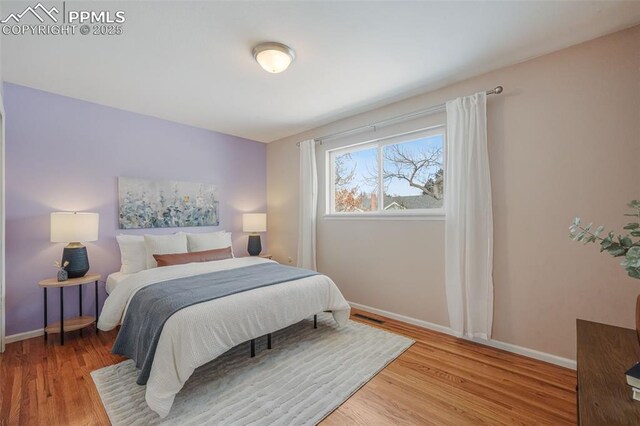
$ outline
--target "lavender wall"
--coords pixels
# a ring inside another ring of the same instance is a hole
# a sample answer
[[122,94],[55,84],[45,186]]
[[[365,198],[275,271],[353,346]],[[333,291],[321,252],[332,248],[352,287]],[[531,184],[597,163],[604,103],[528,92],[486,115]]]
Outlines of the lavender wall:
[[[122,232],[118,229],[117,176],[213,183],[219,188],[221,226],[210,228],[180,228],[186,231],[201,231],[225,229],[233,232],[235,255],[246,254],[247,236],[241,233],[241,212],[266,212],[266,145],[252,141],[90,103],[12,84],[4,83],[4,100],[6,111],[6,315],[7,335],[38,329],[43,325],[43,297],[37,281],[55,275],[52,263],[60,258],[64,244],[49,243],[49,215],[51,211],[90,211],[100,213],[99,241],[87,244],[92,272],[106,275],[120,268],[120,255],[114,236]],[[65,316],[77,315],[77,289],[66,289],[65,294]],[[57,321],[59,301],[57,292],[49,292],[49,321]],[[87,290],[84,302],[86,312],[94,312],[93,292]],[[126,233],[173,233],[176,229],[126,231]],[[101,282],[100,305],[106,296]]]

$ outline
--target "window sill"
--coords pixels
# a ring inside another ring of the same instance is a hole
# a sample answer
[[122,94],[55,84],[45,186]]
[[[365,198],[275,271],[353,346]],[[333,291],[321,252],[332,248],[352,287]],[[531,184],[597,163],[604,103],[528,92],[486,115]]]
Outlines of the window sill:
[[390,213],[351,213],[339,214],[341,213],[326,214],[321,217],[326,220],[386,220],[403,221],[405,220],[442,221],[446,220],[446,215],[442,210],[437,212],[421,212],[396,214]]

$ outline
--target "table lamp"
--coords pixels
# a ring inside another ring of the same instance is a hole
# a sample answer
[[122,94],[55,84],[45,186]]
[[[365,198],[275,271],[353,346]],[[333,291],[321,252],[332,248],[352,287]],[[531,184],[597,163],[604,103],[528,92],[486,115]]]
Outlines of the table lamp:
[[50,238],[51,242],[65,242],[69,244],[63,249],[62,266],[67,260],[69,263],[66,269],[69,278],[77,278],[82,277],[89,271],[89,264],[86,247],[80,243],[94,241],[98,240],[99,217],[99,213],[73,212],[51,212],[51,223]]
[[248,243],[248,252],[251,256],[255,256],[259,255],[262,249],[261,244],[260,232],[266,232],[266,213],[250,213],[248,214],[243,214],[243,232],[250,233]]

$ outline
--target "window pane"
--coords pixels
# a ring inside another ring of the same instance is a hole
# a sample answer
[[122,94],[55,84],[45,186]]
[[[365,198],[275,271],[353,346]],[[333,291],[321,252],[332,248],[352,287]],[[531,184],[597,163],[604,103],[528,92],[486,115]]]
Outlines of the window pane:
[[379,174],[378,170],[377,147],[367,149],[335,154],[333,163],[335,180],[334,181],[335,195],[334,204],[335,212],[365,212],[377,210],[376,202]]
[[383,150],[384,210],[401,210],[439,208],[443,207],[443,135],[437,135],[406,142],[384,146]]

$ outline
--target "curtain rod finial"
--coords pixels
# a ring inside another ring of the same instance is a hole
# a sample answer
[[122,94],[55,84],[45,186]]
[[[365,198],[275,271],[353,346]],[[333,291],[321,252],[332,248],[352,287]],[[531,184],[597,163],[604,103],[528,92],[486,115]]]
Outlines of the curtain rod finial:
[[497,94],[501,94],[503,92],[503,88],[502,86],[498,86],[494,89],[494,93]]

